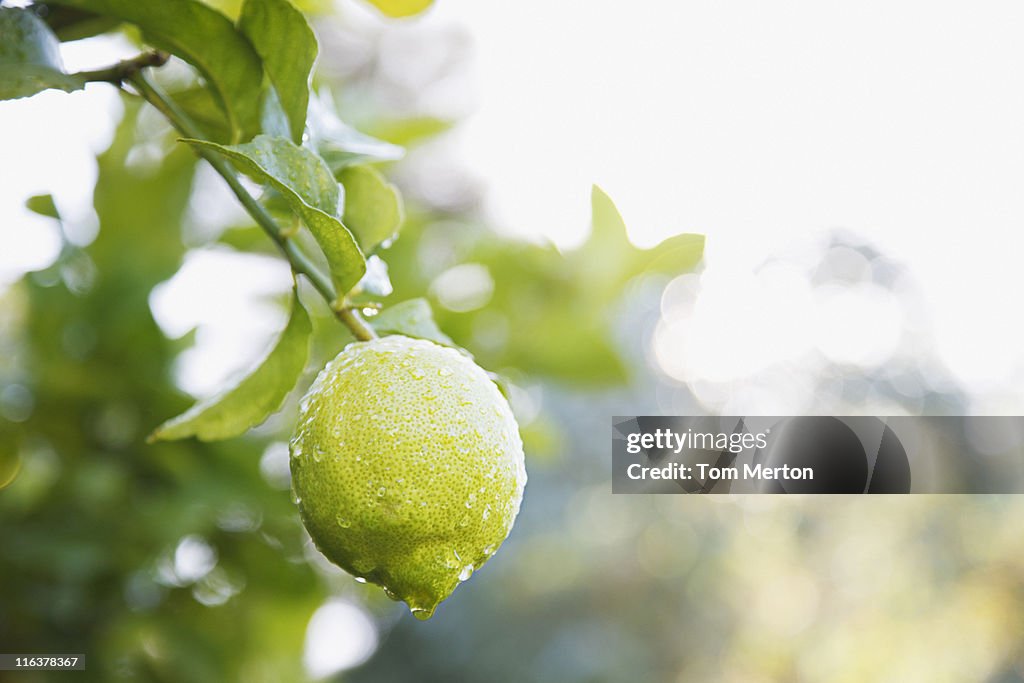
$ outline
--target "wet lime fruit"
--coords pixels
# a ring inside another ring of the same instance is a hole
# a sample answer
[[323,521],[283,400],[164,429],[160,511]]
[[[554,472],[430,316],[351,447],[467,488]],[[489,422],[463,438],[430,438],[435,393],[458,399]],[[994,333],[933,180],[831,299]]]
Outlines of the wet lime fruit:
[[379,584],[393,598],[405,601],[417,617],[428,618],[439,603],[495,553],[510,531],[519,509],[526,480],[522,443],[509,404],[483,370],[460,352],[428,341],[390,336],[351,344],[324,368],[302,401],[298,426],[290,445],[292,482],[302,519],[317,547],[327,558],[361,580]]

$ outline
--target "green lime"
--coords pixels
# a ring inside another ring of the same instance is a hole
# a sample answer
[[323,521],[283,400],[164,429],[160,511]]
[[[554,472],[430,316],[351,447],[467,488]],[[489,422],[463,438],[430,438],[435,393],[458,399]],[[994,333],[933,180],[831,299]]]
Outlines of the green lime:
[[509,533],[517,515],[527,477],[521,439],[510,406],[484,371],[459,351],[429,342],[400,336],[392,336],[351,344],[324,368],[302,401],[299,423],[290,445],[293,488],[305,526],[322,554],[359,579],[378,584],[393,598],[405,601],[418,618],[429,618],[438,604],[493,555]]

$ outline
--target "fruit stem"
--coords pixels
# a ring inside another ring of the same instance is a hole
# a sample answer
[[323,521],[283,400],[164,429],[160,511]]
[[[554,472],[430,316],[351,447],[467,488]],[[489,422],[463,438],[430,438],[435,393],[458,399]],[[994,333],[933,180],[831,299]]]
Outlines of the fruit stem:
[[[193,147],[193,151],[209,163],[224,180],[248,213],[276,244],[289,263],[294,273],[304,275],[328,304],[335,315],[359,341],[367,341],[378,337],[373,329],[349,306],[344,296],[339,297],[331,281],[309,258],[293,240],[288,239],[291,233],[281,228],[276,221],[266,210],[245,188],[228,162],[209,150]],[[123,75],[116,83],[126,82],[131,84],[139,96],[156,108],[178,132],[189,138],[205,139],[199,129],[185,112],[139,69]],[[335,305],[340,301],[343,305]]]
[[355,337],[360,341],[369,341],[378,337],[376,333],[363,319],[347,299],[343,297],[340,301],[332,305],[332,309],[340,320],[349,327]]

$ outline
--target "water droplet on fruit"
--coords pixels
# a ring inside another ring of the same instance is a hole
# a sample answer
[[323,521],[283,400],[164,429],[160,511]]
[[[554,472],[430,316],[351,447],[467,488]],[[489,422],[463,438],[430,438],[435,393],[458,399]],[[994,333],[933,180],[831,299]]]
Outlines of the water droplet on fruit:
[[355,577],[354,577],[356,582],[361,584],[365,584],[367,583],[367,579],[363,577],[357,576]]
[[417,608],[411,608],[411,612],[416,619],[421,620],[426,620],[432,616],[434,609]]
[[379,497],[383,497],[386,493],[386,489],[385,487],[381,487],[377,489],[377,496]]
[[440,561],[446,568],[454,570],[461,566],[461,559],[457,552],[453,548],[452,550],[447,551],[445,555],[439,559]]
[[337,523],[342,529],[347,529],[351,527],[351,522],[340,515],[337,515],[336,518]]
[[474,571],[474,565],[468,564],[463,567],[458,577],[460,582],[467,581],[472,575]]

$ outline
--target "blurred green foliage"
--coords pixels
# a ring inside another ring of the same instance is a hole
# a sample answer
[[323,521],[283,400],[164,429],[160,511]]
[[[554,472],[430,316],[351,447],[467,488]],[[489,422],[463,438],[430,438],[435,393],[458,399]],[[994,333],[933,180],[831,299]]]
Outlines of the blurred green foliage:
[[[102,226],[98,237],[86,250],[67,244],[57,264],[31,275],[4,295],[5,308],[14,309],[21,324],[4,332],[15,337],[17,383],[32,392],[32,416],[16,424],[3,450],[18,449],[23,464],[18,478],[0,494],[0,541],[5,549],[0,564],[0,638],[5,650],[82,650],[92,653],[89,676],[94,680],[239,680],[249,666],[260,680],[301,677],[301,667],[292,655],[301,646],[305,619],[301,606],[312,609],[322,597],[309,566],[288,559],[301,554],[301,531],[287,496],[267,487],[258,470],[259,439],[245,439],[214,445],[187,442],[144,445],[145,434],[164,416],[180,411],[189,403],[171,384],[171,364],[181,345],[167,340],[148,313],[149,289],[175,272],[185,251],[180,234],[196,163],[188,149],[179,148],[144,174],[125,163],[137,142],[136,106],[131,105],[110,149],[102,155],[94,202]],[[193,584],[161,570],[181,539],[196,534],[217,550],[217,569]],[[209,610],[196,596],[215,601],[241,587],[259,598]],[[244,641],[256,660],[223,656]],[[258,567],[268,582],[250,580],[250,567]]]

